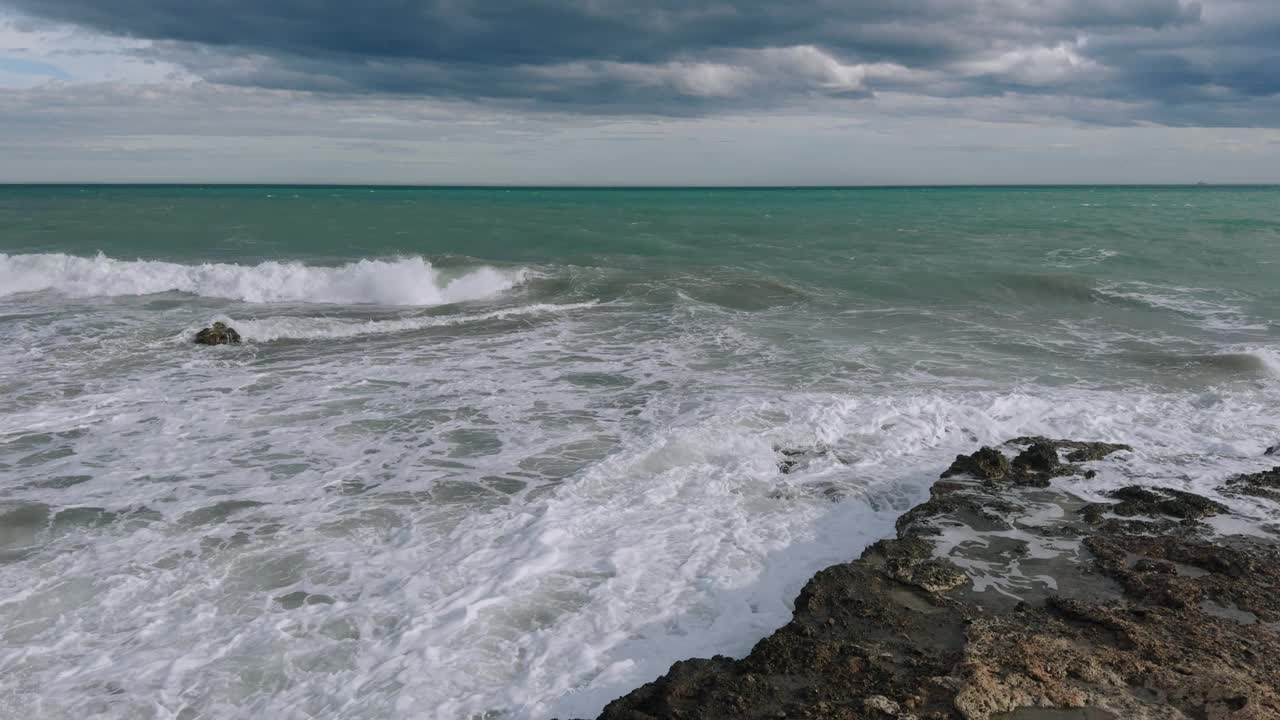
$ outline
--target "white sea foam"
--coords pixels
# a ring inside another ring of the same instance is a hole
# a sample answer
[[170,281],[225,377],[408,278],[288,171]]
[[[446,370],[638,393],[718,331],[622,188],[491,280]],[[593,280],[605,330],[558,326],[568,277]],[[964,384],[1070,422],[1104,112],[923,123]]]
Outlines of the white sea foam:
[[[924,342],[777,342],[760,332],[762,313],[740,314],[709,303],[682,303],[659,315],[646,303],[529,305],[365,321],[367,307],[328,317],[290,317],[298,308],[237,308],[234,323],[256,349],[218,353],[172,341],[175,329],[207,318],[208,308],[139,308],[128,302],[66,304],[60,296],[35,295],[6,301],[17,315],[0,327],[0,468],[0,512],[22,511],[0,526],[0,717],[79,718],[192,717],[470,720],[594,716],[608,700],[658,676],[676,659],[741,653],[787,620],[797,590],[819,568],[854,557],[916,502],[954,455],[1025,433],[1127,442],[1136,449],[1084,486],[1096,493],[1135,482],[1160,482],[1207,492],[1230,473],[1263,468],[1262,448],[1280,440],[1274,416],[1280,385],[1265,375],[1242,387],[1090,389],[1088,376],[1067,387],[988,385],[951,367],[936,376],[893,355],[879,361],[893,370],[864,383],[839,372],[840,364],[901,348],[929,358]],[[411,330],[509,317],[539,320],[503,325],[500,332],[456,332],[425,342]],[[832,448],[830,454],[782,476],[774,446]],[[340,338],[381,333],[387,341],[270,346],[268,340]],[[287,608],[278,599],[296,591],[321,594],[320,602]],[[1221,349],[1275,358],[1260,344]],[[116,513],[108,521],[84,507]]]
[[1097,289],[1103,295],[1127,300],[1170,311],[1195,319],[1205,328],[1220,330],[1266,330],[1267,324],[1259,319],[1247,315],[1234,299],[1204,289],[1174,286],[1165,286],[1136,281],[1123,283],[1105,283]]
[[1118,251],[1105,248],[1091,247],[1080,248],[1065,248],[1052,250],[1046,253],[1046,261],[1051,265],[1064,268],[1073,268],[1082,266],[1099,264],[1110,258],[1119,255]]
[[[789,617],[791,599],[815,569],[854,557],[865,544],[892,531],[894,517],[919,498],[952,454],[1025,433],[1132,442],[1138,449],[1124,464],[1093,481],[1099,492],[1141,478],[1163,478],[1203,492],[1232,470],[1256,469],[1256,446],[1272,428],[1269,395],[977,392],[910,392],[875,396],[733,392],[645,407],[648,419],[620,438],[599,431],[623,416],[602,415],[597,395],[567,393],[552,380],[566,373],[614,372],[642,386],[656,378],[679,384],[695,359],[688,346],[631,348],[633,356],[522,364],[564,328],[544,325],[484,358],[484,374],[464,362],[401,361],[379,367],[344,361],[262,376],[253,367],[226,367],[204,374],[173,370],[44,413],[107,405],[111,413],[81,419],[73,456],[50,455],[24,473],[32,481],[85,473],[93,479],[46,496],[59,508],[88,505],[158,509],[165,518],[143,527],[59,528],[32,564],[42,575],[3,575],[8,650],[0,651],[0,667],[17,702],[43,699],[42,717],[132,717],[152,707],[174,716],[184,708],[227,716],[466,719],[500,711],[516,719],[593,716],[611,698],[657,676],[674,660],[717,653],[740,654]],[[844,460],[780,476],[773,446],[833,446]],[[545,473],[562,479],[534,494],[496,492],[477,478],[512,474],[528,481]],[[274,598],[300,589],[336,600],[285,611]],[[841,504],[779,490],[825,484],[849,493]],[[477,451],[457,438],[491,431],[502,441]],[[266,503],[200,519],[228,499]],[[421,417],[421,409],[435,406],[443,417]],[[440,403],[465,397],[466,409]]]
[[[316,339],[336,339],[378,334],[409,332],[435,327],[451,326],[534,315],[546,315],[596,307],[596,302],[557,304],[539,303],[485,312],[437,316],[423,316],[381,320],[354,321],[349,319],[320,317],[278,317],[255,319],[218,318],[233,326],[245,340],[263,342],[287,339],[311,340]],[[190,332],[185,332],[180,336],[185,340],[194,331],[193,327]]]
[[275,302],[402,305],[425,306],[482,299],[510,290],[524,280],[526,271],[479,267],[452,278],[421,257],[406,257],[393,260],[363,260],[334,267],[316,266],[295,262],[268,261],[255,265],[212,263],[189,265],[168,262],[114,259],[100,254],[91,258],[54,253],[8,255],[0,253],[0,296],[26,292],[50,290],[77,297],[144,295],[174,291],[255,303]]

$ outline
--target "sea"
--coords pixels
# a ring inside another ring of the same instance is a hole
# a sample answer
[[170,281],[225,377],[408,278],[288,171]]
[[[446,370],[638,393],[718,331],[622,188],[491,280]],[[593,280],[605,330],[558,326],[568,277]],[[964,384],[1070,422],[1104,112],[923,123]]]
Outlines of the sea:
[[[608,701],[654,679],[683,657],[738,656],[789,619],[792,599],[815,570],[854,558],[917,502],[956,454],[1024,435],[1127,442],[1135,451],[1075,489],[1088,496],[1130,483],[1158,482],[1210,494],[1229,475],[1280,464],[1262,452],[1280,441],[1280,187],[1008,187],[733,189],[602,189],[199,186],[1,186],[0,191],[0,718],[525,720],[595,716]],[[216,320],[228,323],[244,338],[237,346],[195,346],[193,334]]]

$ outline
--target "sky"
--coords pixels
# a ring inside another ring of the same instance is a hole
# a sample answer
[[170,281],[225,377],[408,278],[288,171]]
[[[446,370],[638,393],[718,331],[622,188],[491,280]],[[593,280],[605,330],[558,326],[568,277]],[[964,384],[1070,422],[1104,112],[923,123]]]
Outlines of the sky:
[[0,182],[253,182],[568,185],[758,185],[1280,182],[1280,0],[64,0],[0,0]]

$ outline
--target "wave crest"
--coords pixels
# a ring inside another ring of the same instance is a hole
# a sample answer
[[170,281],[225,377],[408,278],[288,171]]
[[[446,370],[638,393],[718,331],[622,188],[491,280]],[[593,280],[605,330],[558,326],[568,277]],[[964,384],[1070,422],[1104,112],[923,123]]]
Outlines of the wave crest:
[[393,260],[363,260],[334,267],[312,266],[297,262],[268,261],[255,265],[212,263],[189,265],[158,261],[121,261],[101,254],[91,258],[54,253],[6,255],[0,253],[0,296],[25,292],[54,291],[75,297],[130,296],[177,292],[257,303],[293,302],[298,303],[364,304],[424,306],[483,299],[505,292],[523,282],[527,273],[524,269],[504,270],[484,266],[450,278],[421,257],[406,257]]
[[1161,286],[1138,281],[1123,283],[1108,283],[1099,288],[1099,296],[1105,300],[1132,303],[1145,307],[1175,313],[1199,322],[1202,327],[1218,330],[1267,330],[1267,324],[1248,314],[1241,305],[1242,298],[1224,293],[1204,289],[1172,286]]

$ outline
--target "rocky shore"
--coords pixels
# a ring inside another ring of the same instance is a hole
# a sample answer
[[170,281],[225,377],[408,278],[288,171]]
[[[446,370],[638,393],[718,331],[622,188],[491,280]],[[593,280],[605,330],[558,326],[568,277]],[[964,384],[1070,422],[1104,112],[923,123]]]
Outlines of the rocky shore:
[[1124,459],[1128,446],[1022,437],[957,458],[932,488],[930,498],[897,521],[897,536],[869,547],[858,560],[818,572],[796,598],[793,619],[739,660],[723,657],[678,661],[664,676],[610,703],[599,717],[603,720],[799,718],[934,720],[1280,720],[1280,513],[1266,504],[1280,499],[1280,468],[1230,479],[1219,492],[1263,503],[1262,519],[1237,516],[1222,502],[1170,487],[1132,486],[1113,491],[1108,502],[1088,503],[1071,490],[1106,463]]

